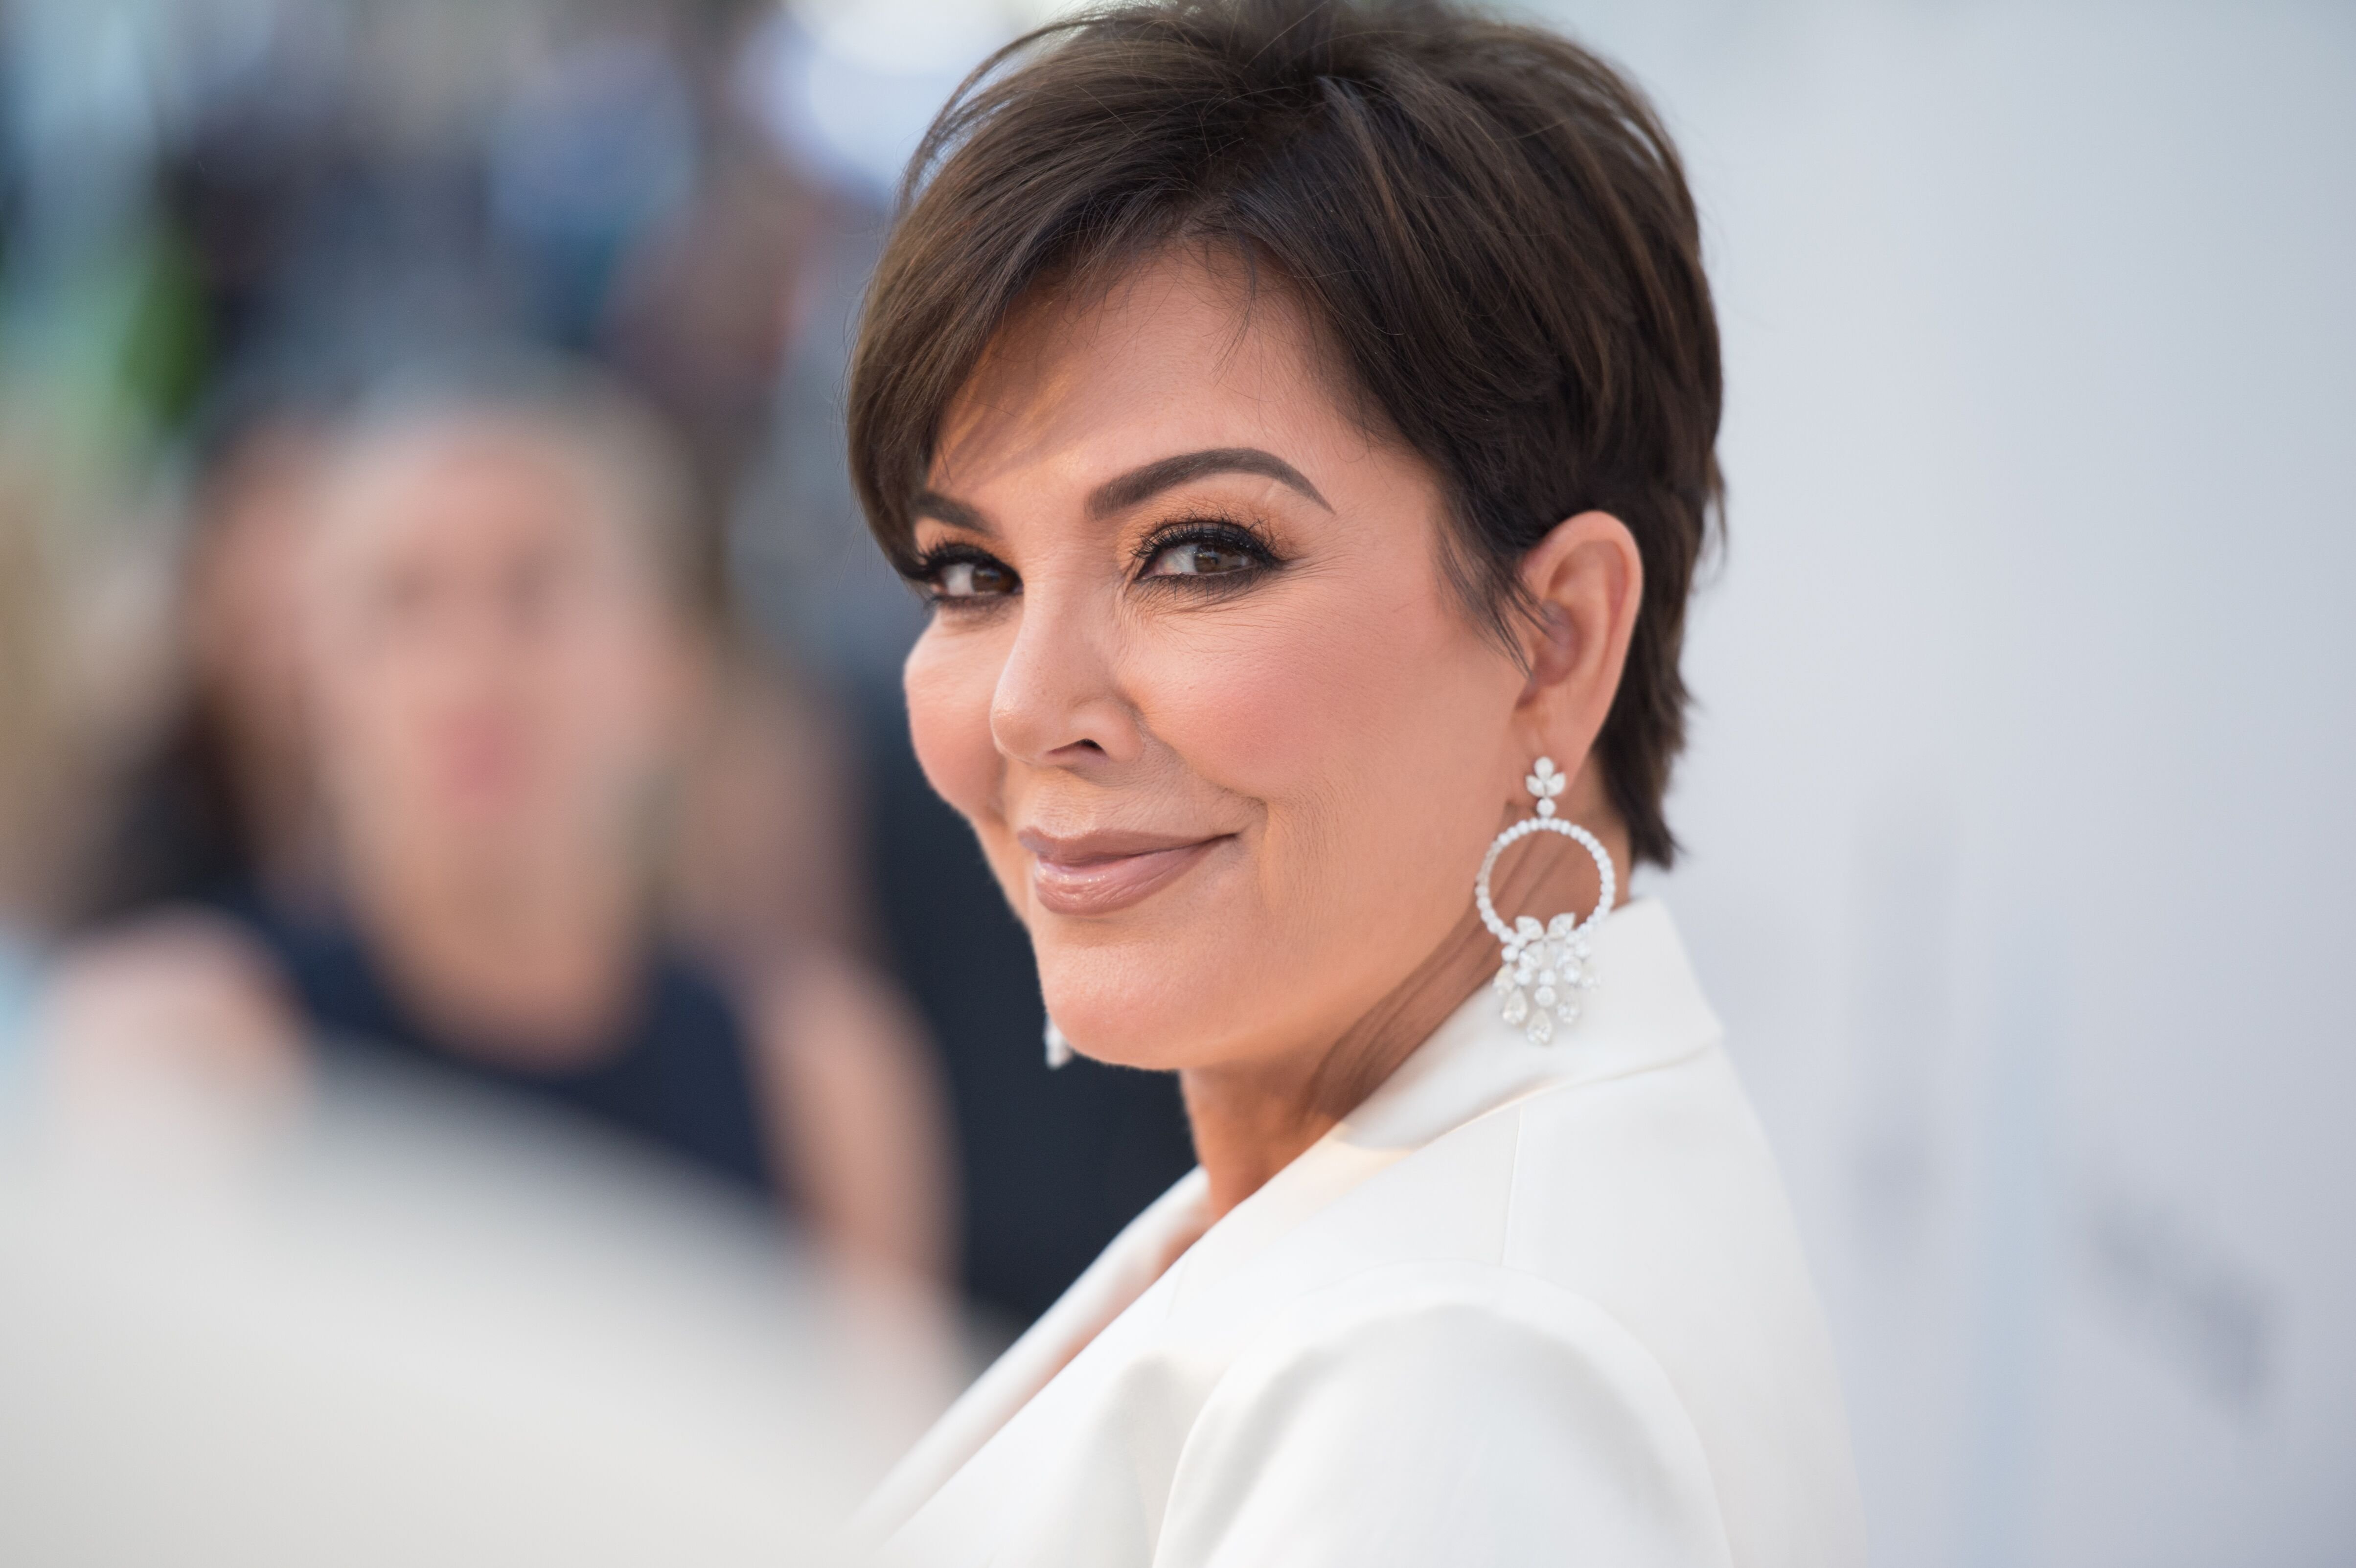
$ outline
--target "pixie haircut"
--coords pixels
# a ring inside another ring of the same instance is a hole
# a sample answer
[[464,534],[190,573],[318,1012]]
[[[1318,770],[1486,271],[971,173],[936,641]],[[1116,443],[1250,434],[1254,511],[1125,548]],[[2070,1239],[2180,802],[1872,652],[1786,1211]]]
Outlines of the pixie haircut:
[[1173,244],[1226,251],[1289,295],[1323,336],[1343,377],[1342,403],[1430,465],[1447,500],[1445,565],[1474,615],[1503,636],[1529,607],[1517,571],[1522,558],[1562,519],[1592,508],[1616,514],[1632,531],[1644,561],[1644,594],[1624,674],[1596,746],[1606,787],[1639,859],[1667,865],[1677,848],[1662,807],[1688,699],[1678,667],[1686,600],[1719,509],[1719,350],[1692,201],[1676,153],[1646,98],[1602,61],[1558,36],[1417,0],[1162,0],[1098,8],[1029,35],[985,64],[944,109],[917,151],[868,298],[850,379],[848,418],[852,475],[878,542],[904,571],[912,566],[914,514],[945,414],[1009,315],[1034,285],[1111,274]]

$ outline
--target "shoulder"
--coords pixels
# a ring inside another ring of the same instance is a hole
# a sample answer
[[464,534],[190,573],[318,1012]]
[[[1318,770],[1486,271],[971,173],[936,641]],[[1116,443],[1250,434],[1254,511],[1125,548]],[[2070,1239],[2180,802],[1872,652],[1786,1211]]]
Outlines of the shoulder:
[[1290,1295],[1387,1264],[1466,1262],[1498,1264],[1597,1301],[1649,1341],[1653,1298],[1709,1295],[1737,1321],[1762,1289],[1800,1301],[1811,1296],[1776,1161],[1723,1052],[1712,1047],[1626,1075],[1544,1085],[1462,1124],[1355,1182],[1341,1154],[1329,1160],[1348,1189],[1284,1239],[1290,1264],[1261,1272],[1292,1285]]
[[139,918],[73,944],[54,962],[39,1000],[36,1027],[43,1048],[71,1082],[118,1083],[126,1076],[165,1082],[199,1080],[255,1101],[276,1101],[290,1093],[301,1069],[300,1023],[276,956],[244,923],[207,909],[176,908]]
[[1558,1561],[1567,1547],[1613,1563],[1713,1563],[1729,1560],[1707,1456],[1666,1374],[1634,1337],[1591,1300],[1513,1270],[1475,1264],[1419,1264],[1375,1269],[1296,1300],[1240,1349],[1199,1413],[1179,1460],[1163,1540],[1170,1562],[1406,1563],[1454,1560],[1512,1563]]
[[[1355,1520],[1338,1499],[1386,1494],[1387,1526],[1447,1541],[1459,1531],[1520,1530],[1481,1561],[1515,1562],[1573,1540],[1620,1541],[1598,1561],[1723,1562],[1733,1541],[1750,1561],[1812,1561],[1792,1543],[1847,1541],[1852,1505],[1837,1381],[1773,1159],[1730,1065],[1714,1047],[1625,1074],[1544,1087],[1450,1131],[1325,1208],[1248,1274],[1259,1303],[1192,1424],[1174,1520],[1214,1519],[1215,1530],[1312,1530],[1316,1509]],[[1845,1548],[1812,1560],[1852,1561]]]

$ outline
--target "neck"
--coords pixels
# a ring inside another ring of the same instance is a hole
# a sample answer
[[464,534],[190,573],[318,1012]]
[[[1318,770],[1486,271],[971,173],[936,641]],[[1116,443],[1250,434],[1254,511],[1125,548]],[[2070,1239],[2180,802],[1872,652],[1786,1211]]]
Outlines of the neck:
[[623,1023],[638,979],[634,955],[641,935],[637,890],[620,855],[577,852],[537,855],[489,866],[432,856],[381,856],[355,867],[353,907],[390,981],[417,1015],[463,1045],[538,1065],[563,1065],[594,1052]]
[[[1236,1207],[1314,1144],[1382,1084],[1475,990],[1489,981],[1500,960],[1497,943],[1473,912],[1468,880],[1463,912],[1446,935],[1410,975],[1332,1038],[1300,1051],[1187,1070],[1180,1077],[1197,1155],[1208,1180],[1210,1216],[1215,1220]],[[1580,846],[1547,833],[1507,853],[1493,879],[1493,895],[1509,923],[1516,912],[1584,912],[1592,907],[1598,883],[1593,864]],[[1621,872],[1617,902],[1627,901],[1629,854],[1625,831],[1595,802],[1572,818],[1592,824]]]

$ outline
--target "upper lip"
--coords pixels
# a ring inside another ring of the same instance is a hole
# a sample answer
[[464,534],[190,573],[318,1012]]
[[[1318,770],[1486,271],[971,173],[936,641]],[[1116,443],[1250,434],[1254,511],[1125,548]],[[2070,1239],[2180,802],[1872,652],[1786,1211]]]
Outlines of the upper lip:
[[1155,852],[1192,847],[1227,836],[1221,834],[1175,834],[1128,829],[1103,829],[1066,836],[1055,835],[1037,828],[1025,828],[1017,833],[1018,841],[1040,862],[1057,867],[1077,869]]

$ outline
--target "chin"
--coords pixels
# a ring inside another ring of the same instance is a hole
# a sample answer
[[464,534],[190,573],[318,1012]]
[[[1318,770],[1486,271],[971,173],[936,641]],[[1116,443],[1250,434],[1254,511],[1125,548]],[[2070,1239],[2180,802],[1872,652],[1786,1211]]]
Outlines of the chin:
[[[1067,938],[1034,925],[1035,948],[1047,1009],[1077,1051],[1101,1061],[1148,1070],[1176,1071],[1228,1058],[1257,1019],[1265,1025],[1272,1011],[1256,969],[1282,967],[1275,942],[1254,941],[1237,922],[1189,923],[1185,933],[1173,933],[1157,922],[1151,930],[1134,929],[1111,937],[1100,931]],[[1225,933],[1225,940],[1206,944],[1201,933]],[[1221,983],[1202,983],[1205,976],[1225,976]]]
[[1034,953],[1046,1011],[1078,1052],[1100,1061],[1143,1068],[1170,1068],[1169,1046],[1183,1036],[1184,1021],[1174,1021],[1151,1006],[1149,976],[1157,944],[1144,939],[1123,942],[1086,941],[1055,930],[1059,917],[1033,915],[1031,923]]

